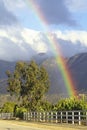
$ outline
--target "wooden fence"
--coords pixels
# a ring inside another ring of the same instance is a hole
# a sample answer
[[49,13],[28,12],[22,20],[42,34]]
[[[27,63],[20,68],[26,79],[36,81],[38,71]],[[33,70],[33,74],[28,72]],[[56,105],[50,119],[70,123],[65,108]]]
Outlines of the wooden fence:
[[24,120],[31,121],[43,122],[58,123],[66,123],[77,124],[82,125],[80,124],[87,125],[87,111],[59,111],[57,112],[32,112],[24,113],[24,117],[23,115]]
[[0,113],[0,119],[13,119],[13,113]]

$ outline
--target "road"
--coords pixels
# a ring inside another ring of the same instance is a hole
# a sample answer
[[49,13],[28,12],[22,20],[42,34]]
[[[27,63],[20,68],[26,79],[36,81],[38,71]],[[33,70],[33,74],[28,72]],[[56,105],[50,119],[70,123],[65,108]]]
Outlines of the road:
[[53,124],[49,124],[37,123],[38,124],[34,123],[31,123],[27,122],[29,123],[24,122],[12,121],[0,120],[0,130],[87,130],[87,126],[78,126],[72,125],[74,126],[70,125],[63,125],[55,124],[57,125]]
[[14,123],[15,122],[11,122],[4,120],[6,121],[0,121],[0,130],[45,130],[42,128],[36,128],[33,126],[29,126],[28,124],[28,126],[20,124]]

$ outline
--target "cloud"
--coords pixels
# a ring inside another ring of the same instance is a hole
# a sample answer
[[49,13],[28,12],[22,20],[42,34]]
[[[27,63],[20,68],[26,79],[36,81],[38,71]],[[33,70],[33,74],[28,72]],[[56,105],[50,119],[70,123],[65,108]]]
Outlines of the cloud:
[[4,0],[4,2],[8,10],[14,11],[16,9],[23,9],[25,6],[25,2],[22,0],[16,0],[16,3],[15,0]]
[[45,43],[43,42],[41,38],[39,38],[40,35],[39,34],[40,32],[35,31],[24,28],[16,28],[12,27],[8,29],[1,28],[3,29],[0,29],[0,59],[9,61],[22,60],[30,60],[30,58],[38,53],[46,52],[47,51],[47,47]]
[[21,32],[22,36],[28,44],[30,44],[33,49],[37,52],[39,53],[42,52],[47,52],[48,49],[47,46],[44,41],[45,40],[45,36],[44,38],[43,33],[41,33],[38,31],[30,30],[25,28],[22,32],[22,34]]
[[77,40],[76,44],[72,44],[74,43],[68,40],[58,39],[58,42],[60,45],[62,55],[66,57],[70,57],[76,54],[80,53],[87,52],[87,46],[82,45],[82,43],[78,41]]
[[69,11],[65,3],[65,0],[36,0],[37,5],[40,10],[40,11],[44,16],[46,20],[49,24],[57,24],[55,25],[64,24],[70,26],[76,26],[77,25],[76,21],[72,18],[72,15]]
[[[45,17],[45,19],[48,23],[50,25],[59,25],[63,24],[61,25],[73,26],[77,26],[77,22],[73,19],[71,12],[70,12],[68,7],[66,5],[65,0],[51,0],[51,3],[50,0],[30,0],[37,4],[37,6],[40,10],[41,14]],[[19,21],[20,22],[20,20],[22,24],[26,24],[24,22],[28,21],[28,17],[27,19],[26,15],[27,11],[28,13],[27,8],[28,10],[27,6],[26,2],[25,2],[21,0],[16,0],[16,2],[13,0],[1,0],[0,3],[0,26],[8,26],[15,25],[20,24],[19,22],[18,24],[18,19]],[[33,19],[33,16],[32,17]],[[26,17],[26,20],[25,18]]]
[[87,10],[87,0],[78,0],[78,2],[75,0],[66,0],[66,4],[70,11],[71,10],[73,12],[79,11],[83,11]]
[[55,33],[57,38],[68,41],[70,41],[74,44],[77,44],[78,40],[83,46],[87,46],[87,31],[79,31],[77,30],[78,31],[74,30],[69,31],[71,30],[67,30],[65,31],[61,32],[63,31],[56,31]]
[[2,37],[4,38],[0,37],[0,44],[1,42],[0,47],[0,59],[9,61],[24,60],[29,60],[32,56],[33,54],[34,56],[34,52],[30,46],[25,43],[23,44],[24,43],[18,44],[16,43],[11,40],[9,39],[11,38]]
[[[31,57],[31,52],[29,56],[28,51],[29,51],[31,50],[29,46],[28,45],[28,49],[27,51],[26,46],[27,48],[26,43],[24,45],[23,40],[22,38],[21,40],[21,36],[20,34],[21,30],[19,28],[19,30],[17,29],[16,31],[16,28],[12,28],[12,27],[7,30],[8,29],[1,29],[0,32],[0,59],[5,60],[12,61],[21,59],[19,60],[23,59],[22,58],[26,60],[26,59]],[[33,51],[32,52],[33,54]]]
[[[30,60],[31,57],[39,53],[43,53],[43,52],[51,54],[50,53],[50,52],[53,53],[53,49],[52,46],[56,46],[55,45],[54,43],[51,47],[51,43],[50,44],[48,39],[47,41],[47,33],[44,33],[39,31],[31,30],[27,28],[18,28],[12,27],[8,29],[3,29],[5,28],[0,29],[0,59],[9,61],[20,60]],[[74,30],[70,31],[59,31],[61,30],[53,32],[53,33],[55,37],[57,42],[56,44],[59,44],[61,48],[62,52],[64,56],[71,56],[77,53],[86,52],[87,52],[87,32],[85,31],[78,31]]]
[[7,9],[3,0],[0,0],[0,27],[5,26],[7,26],[11,25],[9,26],[16,24],[18,23],[16,22],[18,22],[16,17],[9,11]]
[[56,39],[58,45],[60,46],[61,50],[61,54],[66,57],[69,56],[69,57],[76,54],[80,53],[87,52],[87,31],[78,31],[74,30],[70,31],[69,30],[67,31],[57,31],[53,33],[53,35]]

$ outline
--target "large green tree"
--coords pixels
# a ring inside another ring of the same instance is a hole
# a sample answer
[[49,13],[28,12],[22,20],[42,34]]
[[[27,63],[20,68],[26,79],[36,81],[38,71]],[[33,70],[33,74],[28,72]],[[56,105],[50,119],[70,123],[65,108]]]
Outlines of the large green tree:
[[7,71],[8,81],[8,91],[9,91],[11,95],[15,95],[22,100],[22,103],[26,106],[27,106],[31,109],[33,110],[37,108],[38,104],[40,104],[40,102],[44,94],[48,91],[49,85],[49,81],[48,74],[45,69],[44,67],[40,66],[39,66],[33,61],[29,62],[31,63],[21,62],[19,62],[16,64],[14,72]]

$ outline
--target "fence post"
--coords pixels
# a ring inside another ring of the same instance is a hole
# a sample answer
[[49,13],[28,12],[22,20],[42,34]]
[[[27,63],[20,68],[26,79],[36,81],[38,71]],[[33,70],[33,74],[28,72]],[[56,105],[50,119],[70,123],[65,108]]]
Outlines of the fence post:
[[68,123],[68,112],[66,110],[66,123]]
[[45,123],[45,115],[46,115],[44,111],[43,116],[43,120]]
[[33,119],[35,122],[35,111],[33,114]]
[[81,125],[81,115],[79,111],[79,125]]
[[86,126],[87,124],[87,110],[86,112]]
[[29,120],[31,120],[31,117],[30,112],[27,112],[26,117],[27,122]]
[[61,124],[62,122],[62,111],[61,113]]
[[36,117],[38,122],[38,111],[37,113],[37,116]]
[[57,122],[57,111],[56,113],[56,124]]
[[26,118],[26,113],[24,111],[23,116],[23,120],[27,119]]
[[25,114],[25,120],[27,120],[27,111]]
[[74,124],[74,112],[72,112],[72,124]]
[[47,112],[47,122],[49,122],[49,112]]
[[32,114],[33,115],[31,111],[30,117],[32,122],[32,116],[33,118]]
[[14,116],[14,114],[12,112],[10,116],[12,119]]
[[41,121],[41,111],[39,114],[39,121]]
[[51,112],[51,124],[53,121],[53,112]]

